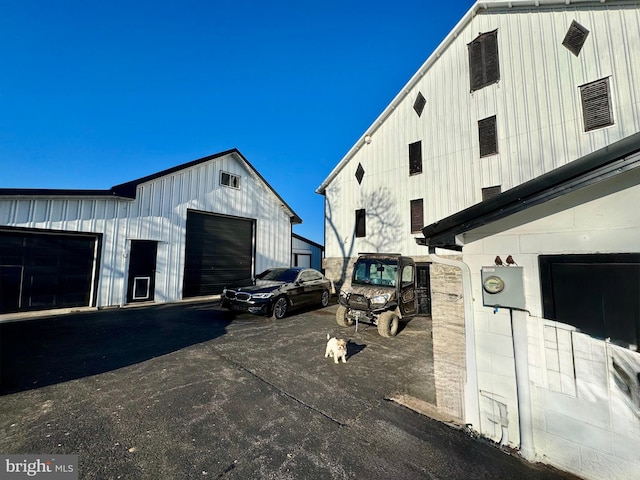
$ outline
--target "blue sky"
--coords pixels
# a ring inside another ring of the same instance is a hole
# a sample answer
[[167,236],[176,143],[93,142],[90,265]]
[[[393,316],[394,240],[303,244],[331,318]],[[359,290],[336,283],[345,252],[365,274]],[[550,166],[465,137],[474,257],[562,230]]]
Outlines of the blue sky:
[[228,149],[237,148],[304,221],[294,232],[323,244],[323,198],[314,191],[472,5],[472,0],[321,1],[287,0],[180,0],[109,0],[0,0],[0,188],[104,189]]

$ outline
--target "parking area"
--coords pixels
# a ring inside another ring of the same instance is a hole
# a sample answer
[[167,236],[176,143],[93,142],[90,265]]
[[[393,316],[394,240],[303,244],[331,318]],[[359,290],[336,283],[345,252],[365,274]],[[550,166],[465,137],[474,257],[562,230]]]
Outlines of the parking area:
[[[334,319],[336,306],[296,313],[279,321],[248,315],[229,316],[214,302],[197,302],[78,313],[0,324],[1,393],[0,398],[0,449],[1,453],[79,454],[80,479],[303,478],[559,478],[557,471],[531,466],[459,431],[415,412],[390,399],[405,395],[431,402],[435,399],[429,317],[418,317],[403,325],[397,338],[380,338],[375,327],[361,324],[358,330],[338,327]],[[349,338],[347,364],[336,364],[324,355],[327,333]]]

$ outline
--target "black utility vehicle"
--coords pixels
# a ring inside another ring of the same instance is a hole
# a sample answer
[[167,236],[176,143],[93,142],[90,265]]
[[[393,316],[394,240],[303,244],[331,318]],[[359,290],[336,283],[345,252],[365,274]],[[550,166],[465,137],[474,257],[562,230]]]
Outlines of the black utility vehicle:
[[277,319],[283,318],[290,309],[310,305],[327,306],[330,300],[331,282],[321,273],[315,269],[305,268],[272,268],[259,274],[251,285],[231,287],[225,287],[221,295],[221,306],[235,312],[245,312],[262,315],[272,316]]
[[339,326],[348,326],[362,322],[369,323],[377,326],[379,334],[384,337],[393,337],[398,333],[399,320],[417,314],[416,278],[416,267],[413,259],[395,254],[361,254],[354,265],[350,286],[342,288],[339,295],[339,306],[336,313],[336,319]]

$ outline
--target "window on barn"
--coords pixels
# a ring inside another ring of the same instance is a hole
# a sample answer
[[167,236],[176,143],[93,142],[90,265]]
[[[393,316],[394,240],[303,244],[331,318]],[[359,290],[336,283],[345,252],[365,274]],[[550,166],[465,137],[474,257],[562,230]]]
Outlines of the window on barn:
[[360,209],[355,211],[355,237],[366,237],[366,209]]
[[494,197],[500,194],[501,192],[501,186],[494,186],[490,187],[482,188],[482,201],[484,201]]
[[421,141],[420,141],[409,144],[409,174],[412,175],[422,173],[422,152]]
[[605,78],[600,80],[586,84],[580,87],[584,121],[584,126],[585,132],[601,128],[606,126],[613,125],[613,119],[609,85],[609,79]]
[[423,111],[426,104],[426,100],[424,96],[423,96],[421,92],[418,92],[418,94],[415,100],[413,107],[414,111],[417,113],[418,117],[420,117]]
[[564,46],[576,56],[578,56],[584,44],[589,33],[587,29],[578,23],[574,20],[571,25],[562,43]]
[[241,188],[240,187],[240,177],[236,175],[222,171],[220,173],[220,183],[221,185],[237,189]]
[[500,80],[497,34],[497,30],[479,35],[474,41],[468,44],[470,75],[470,88],[472,92],[480,89],[497,82]]
[[478,122],[479,140],[480,157],[490,156],[498,153],[497,134],[497,129],[496,116],[492,116],[484,119]]
[[421,231],[424,226],[423,203],[423,199],[416,199],[410,201],[411,227],[411,233],[421,233]]

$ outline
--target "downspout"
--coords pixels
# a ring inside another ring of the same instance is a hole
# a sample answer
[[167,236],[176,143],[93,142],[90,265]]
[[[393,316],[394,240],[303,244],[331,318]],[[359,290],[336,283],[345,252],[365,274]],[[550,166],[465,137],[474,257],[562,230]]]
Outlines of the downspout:
[[475,334],[471,271],[468,265],[462,261],[445,258],[436,255],[435,251],[436,247],[429,246],[429,257],[434,263],[441,264],[458,268],[462,271],[462,276],[464,311],[465,347],[466,375],[464,393],[464,422],[480,433],[479,389],[478,384],[475,339]]

